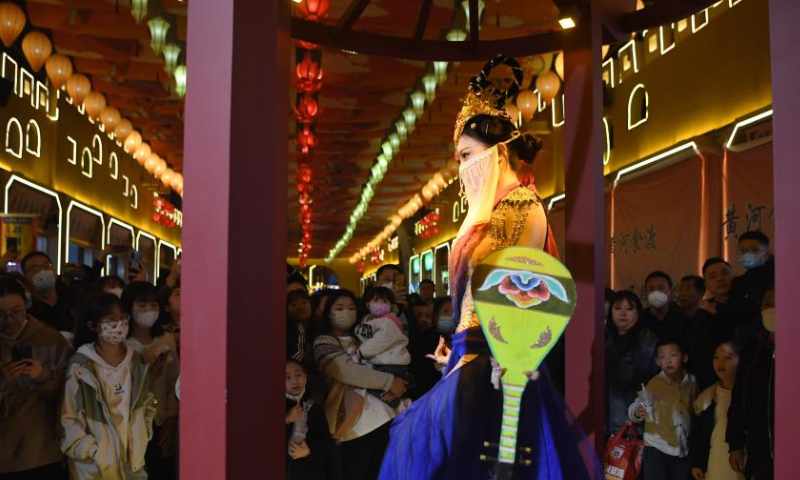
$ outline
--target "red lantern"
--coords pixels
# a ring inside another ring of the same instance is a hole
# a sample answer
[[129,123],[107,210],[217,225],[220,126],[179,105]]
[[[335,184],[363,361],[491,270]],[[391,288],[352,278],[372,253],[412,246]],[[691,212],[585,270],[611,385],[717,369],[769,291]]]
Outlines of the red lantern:
[[312,179],[313,172],[313,168],[308,164],[300,164],[298,167],[298,181],[306,183],[310,183]]
[[324,17],[328,14],[330,6],[330,0],[305,0],[297,5],[298,9],[307,20],[317,21]]
[[296,141],[298,146],[300,147],[303,154],[308,154],[309,151],[316,146],[318,141],[314,134],[310,129],[306,127],[298,132]]
[[306,52],[302,61],[298,63],[296,68],[297,82],[297,86],[298,90],[309,94],[314,93],[320,89],[323,71],[320,65],[312,59],[310,52]]
[[298,121],[303,124],[310,124],[314,122],[319,113],[319,105],[313,96],[306,94],[301,96],[297,107],[293,110]]
[[154,213],[152,217],[153,221],[157,223],[160,223],[161,219],[162,216],[158,213]]

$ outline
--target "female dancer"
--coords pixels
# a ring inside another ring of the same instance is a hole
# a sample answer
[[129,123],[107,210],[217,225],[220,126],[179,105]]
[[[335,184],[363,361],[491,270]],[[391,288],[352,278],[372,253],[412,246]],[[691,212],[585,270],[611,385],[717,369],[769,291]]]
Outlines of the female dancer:
[[[520,185],[515,172],[519,162],[532,162],[542,143],[531,134],[518,132],[504,108],[505,100],[517,91],[523,75],[516,61],[500,55],[486,65],[480,75],[471,80],[470,91],[457,118],[454,137],[462,187],[469,204],[469,211],[459,231],[449,265],[454,317],[459,322],[443,377],[431,391],[396,418],[391,429],[391,438],[382,466],[380,480],[487,480],[493,476],[493,464],[481,458],[497,456],[496,446],[493,452],[483,445],[499,442],[503,394],[492,383],[493,361],[474,309],[469,284],[472,267],[494,250],[513,245],[537,247],[555,253],[543,203],[534,190]],[[527,386],[523,396],[518,439],[522,461],[515,466],[513,480],[594,480],[603,478],[596,456],[543,368]],[[511,67],[516,81],[506,92],[496,90],[488,80],[490,70],[501,63]]]

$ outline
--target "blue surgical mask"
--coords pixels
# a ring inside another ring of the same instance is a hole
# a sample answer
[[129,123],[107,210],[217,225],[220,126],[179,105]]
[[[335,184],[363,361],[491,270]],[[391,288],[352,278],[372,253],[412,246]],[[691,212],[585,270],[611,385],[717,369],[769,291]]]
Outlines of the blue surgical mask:
[[454,332],[456,327],[453,315],[440,315],[437,323],[437,327],[440,333],[445,334],[450,334]]
[[765,259],[763,254],[758,254],[749,252],[739,255],[738,261],[743,267],[749,270],[760,266],[765,263]]

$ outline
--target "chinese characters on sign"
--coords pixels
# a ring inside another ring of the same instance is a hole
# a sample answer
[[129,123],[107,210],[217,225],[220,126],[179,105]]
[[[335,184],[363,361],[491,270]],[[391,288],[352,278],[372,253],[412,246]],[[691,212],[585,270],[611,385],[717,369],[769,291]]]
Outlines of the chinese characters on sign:
[[[767,205],[761,204],[755,205],[746,203],[744,208],[737,210],[737,204],[733,203],[726,208],[725,215],[722,225],[723,234],[726,241],[730,238],[737,239],[741,233],[757,230],[762,230],[766,222],[773,222],[774,212],[774,206],[767,209]],[[739,212],[739,210],[744,215],[743,219]]]
[[637,254],[643,251],[656,250],[658,249],[656,242],[657,233],[654,225],[650,224],[645,228],[634,227],[632,232],[628,231],[618,232],[610,237],[609,242],[609,251],[611,255],[620,255]]

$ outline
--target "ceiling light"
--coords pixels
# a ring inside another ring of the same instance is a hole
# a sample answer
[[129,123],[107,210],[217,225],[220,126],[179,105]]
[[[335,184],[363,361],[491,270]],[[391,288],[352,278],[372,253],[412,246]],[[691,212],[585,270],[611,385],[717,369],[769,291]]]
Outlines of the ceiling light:
[[181,65],[175,68],[174,76],[176,83],[176,87],[175,91],[179,98],[184,98],[186,91],[187,73],[185,65]]
[[131,12],[135,19],[137,24],[140,23],[146,17],[148,9],[147,4],[147,0],[131,0]]
[[451,41],[465,41],[467,37],[467,33],[462,30],[458,29],[453,29],[446,35],[446,40]]
[[566,16],[568,17],[559,18],[559,23],[563,30],[570,29],[576,27],[576,23],[574,19],[572,17]]
[[151,48],[156,55],[160,55],[165,44],[166,40],[166,36],[171,24],[161,17],[157,17],[147,22],[151,35]]
[[580,15],[577,9],[573,7],[569,7],[564,9],[560,12],[558,21],[561,28],[565,30],[575,28],[580,17]]
[[163,53],[165,65],[165,70],[169,75],[173,75],[181,52],[181,47],[175,44],[171,43],[163,47]]
[[[466,24],[468,30],[471,24],[470,21],[470,0],[464,0],[462,3],[462,7],[464,10],[466,17]],[[478,0],[478,19],[479,23],[485,6],[484,0]]]

